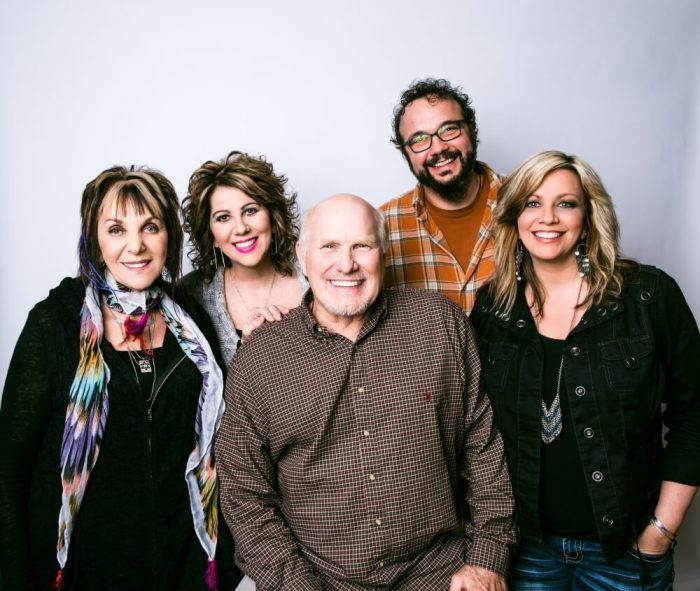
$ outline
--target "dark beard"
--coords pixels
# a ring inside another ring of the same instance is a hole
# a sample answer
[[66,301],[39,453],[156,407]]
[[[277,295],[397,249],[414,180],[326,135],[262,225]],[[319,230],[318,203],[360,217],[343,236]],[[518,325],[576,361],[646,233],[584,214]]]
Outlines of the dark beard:
[[413,169],[413,172],[419,182],[424,186],[429,188],[446,201],[458,204],[466,200],[468,184],[476,165],[476,154],[474,149],[465,156],[456,151],[450,151],[436,156],[430,161],[437,160],[439,157],[456,155],[461,163],[461,169],[458,175],[448,181],[442,182],[431,175],[428,169],[429,162],[425,162],[425,167],[418,172]]

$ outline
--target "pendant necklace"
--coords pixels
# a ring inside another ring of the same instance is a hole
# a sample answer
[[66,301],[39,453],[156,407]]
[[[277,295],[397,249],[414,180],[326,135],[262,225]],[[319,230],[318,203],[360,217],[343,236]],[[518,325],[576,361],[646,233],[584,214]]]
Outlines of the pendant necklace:
[[[541,398],[541,439],[546,444],[553,442],[561,433],[563,425],[560,400],[560,393],[564,364],[564,353],[562,353],[558,371],[556,394],[549,408]],[[583,278],[581,278],[570,324],[567,333],[567,338],[573,328],[583,284]]]
[[[232,283],[234,289],[240,298],[244,306],[249,313],[252,314],[252,310],[237,285],[236,279],[232,267],[231,271]],[[273,287],[275,283],[277,277],[277,273],[275,272],[272,277],[265,302],[261,307],[265,307],[268,305],[271,295]]]

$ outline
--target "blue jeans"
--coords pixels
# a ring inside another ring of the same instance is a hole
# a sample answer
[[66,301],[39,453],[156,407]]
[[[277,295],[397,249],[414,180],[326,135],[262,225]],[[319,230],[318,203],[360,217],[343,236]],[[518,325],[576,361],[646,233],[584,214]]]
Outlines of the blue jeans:
[[600,543],[557,537],[547,537],[543,545],[524,544],[518,551],[511,569],[509,585],[510,591],[663,591],[672,590],[674,577],[673,550],[661,556],[647,555],[628,550],[624,556],[611,563],[606,562]]

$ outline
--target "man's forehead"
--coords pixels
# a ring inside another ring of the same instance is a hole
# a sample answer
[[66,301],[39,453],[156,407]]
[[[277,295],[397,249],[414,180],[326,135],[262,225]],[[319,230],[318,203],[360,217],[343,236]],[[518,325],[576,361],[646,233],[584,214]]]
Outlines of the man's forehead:
[[401,125],[415,125],[426,119],[441,118],[441,121],[447,120],[460,119],[462,115],[461,108],[457,102],[450,98],[441,98],[433,96],[419,98],[408,104],[401,120]]

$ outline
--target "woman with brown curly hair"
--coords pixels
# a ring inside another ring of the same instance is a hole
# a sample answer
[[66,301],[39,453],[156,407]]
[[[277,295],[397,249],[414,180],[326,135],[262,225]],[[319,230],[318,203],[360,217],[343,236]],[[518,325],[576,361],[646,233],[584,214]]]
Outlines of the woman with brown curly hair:
[[226,158],[218,161],[207,161],[192,174],[184,204],[185,230],[189,233],[192,248],[189,254],[195,270],[184,278],[183,285],[207,310],[217,331],[224,361],[228,365],[241,341],[265,321],[277,321],[290,309],[300,304],[307,283],[294,266],[294,251],[298,233],[296,195],[285,192],[286,176],[274,173],[273,165],[262,158],[233,150]]

